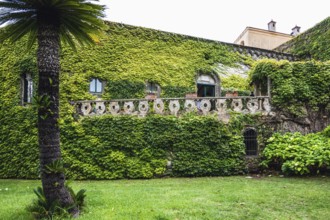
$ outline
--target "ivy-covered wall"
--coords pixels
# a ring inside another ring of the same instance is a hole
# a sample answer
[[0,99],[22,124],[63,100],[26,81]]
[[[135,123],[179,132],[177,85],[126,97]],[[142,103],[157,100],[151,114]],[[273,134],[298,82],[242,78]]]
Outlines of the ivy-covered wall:
[[330,62],[309,61],[305,62],[295,62],[266,60],[262,60],[257,62],[250,72],[252,80],[257,83],[266,84],[267,82],[267,77],[269,77],[271,81],[271,95],[272,105],[277,115],[277,120],[280,122],[286,121],[286,124],[292,122],[296,124],[295,126],[301,126],[303,129],[296,127],[279,127],[278,130],[299,131],[305,133],[319,131],[323,130],[326,126],[330,124]]
[[[108,23],[108,29],[96,46],[79,49],[77,53],[63,45],[61,53],[61,69],[60,102],[61,116],[60,120],[63,156],[66,163],[69,177],[83,179],[148,178],[164,174],[167,161],[172,161],[172,174],[178,176],[227,175],[236,174],[244,171],[243,157],[244,151],[241,134],[233,131],[215,119],[201,117],[175,118],[171,117],[153,116],[142,119],[138,118],[124,117],[115,118],[110,116],[80,119],[73,119],[74,108],[68,103],[77,100],[88,100],[97,98],[88,92],[90,79],[96,77],[106,82],[103,99],[125,98],[144,98],[146,81],[158,83],[161,87],[162,97],[183,97],[187,93],[196,92],[196,74],[214,72],[214,68],[220,63],[233,68],[239,63],[251,64],[252,59],[232,51],[229,46],[216,42],[167,33],[149,29],[114,23]],[[38,153],[36,119],[36,110],[33,103],[21,107],[21,75],[28,72],[33,78],[34,88],[37,88],[36,47],[26,52],[24,39],[14,45],[8,42],[2,43],[0,50],[0,178],[36,178],[38,174]]]
[[302,58],[308,59],[313,58],[318,60],[325,61],[330,60],[330,17],[328,17],[310,29],[309,29],[288,42],[278,47],[276,50],[283,52],[291,53],[296,55]]
[[[218,121],[216,117],[197,116],[188,114],[180,118],[172,116],[162,116],[156,115],[143,118],[128,116],[115,117],[108,115],[97,117],[87,117],[78,122],[68,119],[61,121],[61,145],[67,176],[74,179],[108,179],[131,178],[150,178],[168,175],[173,176],[208,176],[231,175],[244,173],[246,169],[244,161],[245,150],[241,132],[244,124],[254,122],[253,118],[246,116],[235,116],[229,125],[225,125]],[[21,109],[15,113],[16,117],[11,114],[9,120],[2,120],[0,135],[1,140],[0,145],[0,178],[38,178],[38,151],[36,122],[32,112]]]

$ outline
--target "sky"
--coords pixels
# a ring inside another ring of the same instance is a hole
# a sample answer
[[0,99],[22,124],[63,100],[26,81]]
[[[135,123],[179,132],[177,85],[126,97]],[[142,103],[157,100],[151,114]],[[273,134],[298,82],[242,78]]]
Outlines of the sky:
[[284,33],[290,34],[293,27],[297,25],[301,27],[301,32],[305,31],[329,16],[330,0],[225,0],[99,0],[101,4],[106,5],[106,20],[165,31],[220,41],[233,43],[240,34],[247,26],[259,28],[263,29],[267,29],[267,23],[272,20],[276,21],[276,31]]

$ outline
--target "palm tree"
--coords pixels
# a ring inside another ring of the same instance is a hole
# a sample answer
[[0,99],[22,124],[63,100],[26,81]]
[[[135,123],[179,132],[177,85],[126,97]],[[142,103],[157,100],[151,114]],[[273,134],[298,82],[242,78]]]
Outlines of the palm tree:
[[[44,193],[48,202],[52,202],[57,201],[63,208],[73,204],[73,200],[69,192],[64,185],[65,181],[65,177],[62,169],[57,165],[61,164],[60,137],[58,122],[59,116],[59,84],[60,62],[60,50],[61,42],[68,44],[75,49],[75,45],[89,45],[94,43],[95,38],[95,34],[100,32],[104,25],[101,19],[104,15],[104,6],[97,4],[95,0],[0,0],[0,25],[6,24],[0,35],[0,43],[7,39],[16,42],[24,36],[28,35],[27,45],[29,49],[37,41],[38,45],[37,54],[37,60],[39,77],[38,86],[38,134],[40,157],[41,176]],[[78,208],[73,208],[69,211],[74,215],[80,214]]]

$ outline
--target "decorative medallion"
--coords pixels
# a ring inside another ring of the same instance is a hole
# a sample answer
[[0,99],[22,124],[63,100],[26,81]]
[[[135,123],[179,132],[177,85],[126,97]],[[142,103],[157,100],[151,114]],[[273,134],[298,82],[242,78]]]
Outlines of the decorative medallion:
[[253,114],[257,112],[259,108],[258,99],[250,99],[247,103],[247,109]]
[[204,99],[203,99],[200,104],[200,107],[204,115],[206,115],[211,109],[211,104],[210,100]]
[[100,115],[104,113],[106,109],[104,102],[96,102],[95,107],[96,114]]
[[81,106],[81,111],[84,116],[89,115],[89,113],[90,113],[92,108],[91,103],[82,103]]
[[196,108],[197,110],[196,105],[194,100],[185,100],[185,102],[184,106],[187,112],[191,112],[196,110]]
[[226,113],[227,111],[227,104],[226,99],[217,99],[216,104],[216,108],[219,113]]
[[231,105],[232,109],[237,112],[241,112],[243,107],[242,100],[240,99],[233,99]]
[[164,108],[164,104],[162,100],[161,99],[158,99],[154,100],[154,109],[155,113],[159,114],[163,114]]
[[118,102],[110,102],[109,107],[110,113],[113,115],[118,115],[120,110],[120,106],[119,106]]
[[171,114],[177,116],[177,114],[180,108],[180,105],[178,100],[170,100],[169,105],[169,107]]
[[124,113],[130,115],[128,114],[132,114],[135,108],[134,105],[135,104],[131,101],[127,102],[125,102],[123,107],[124,109]]
[[139,104],[138,108],[141,115],[145,116],[148,112],[149,108],[149,106],[148,101],[140,101]]

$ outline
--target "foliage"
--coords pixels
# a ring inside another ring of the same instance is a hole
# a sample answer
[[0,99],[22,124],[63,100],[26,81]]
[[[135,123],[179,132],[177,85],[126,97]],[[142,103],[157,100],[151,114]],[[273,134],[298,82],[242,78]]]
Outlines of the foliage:
[[248,90],[250,89],[248,79],[239,75],[231,74],[233,75],[226,76],[221,78],[221,86],[226,89],[230,89],[231,88],[234,90],[242,90],[240,91]]
[[[0,3],[0,7],[3,11],[0,15],[0,25],[7,24],[3,31],[0,34],[0,42],[9,39],[14,43],[23,37],[28,35],[27,45],[29,50],[37,40],[38,31],[42,23],[47,25],[51,24],[57,27],[62,42],[75,49],[77,44],[84,45],[93,45],[95,41],[97,34],[104,25],[102,20],[97,18],[105,17],[103,16],[104,6],[91,3],[93,1],[79,0],[53,1],[35,1],[13,0],[2,0]],[[72,19],[72,17],[76,17],[81,19]]]
[[320,133],[304,135],[297,133],[287,133],[283,134],[275,133],[272,137],[268,139],[267,145],[263,152],[265,159],[262,163],[266,166],[270,164],[275,163],[281,166],[281,170],[286,174],[296,174],[303,175],[311,173],[319,173],[320,170],[324,170],[329,169],[330,163],[330,138],[324,136]]
[[75,203],[67,207],[62,207],[57,200],[51,202],[46,199],[42,186],[35,189],[34,190],[35,195],[36,193],[37,199],[33,200],[33,203],[27,207],[27,210],[32,214],[35,219],[58,219],[69,218],[70,216],[69,210],[73,207],[78,207],[79,211],[80,209],[81,211],[85,204],[86,190],[83,189],[79,191],[75,194],[72,188],[68,186],[66,186],[70,193]]
[[292,53],[302,58],[307,59],[313,58],[318,60],[325,61],[330,60],[330,47],[329,49],[330,41],[330,16],[316,25],[312,28],[299,35],[290,41],[279,47],[278,50],[285,52]]
[[[245,170],[244,161],[244,149],[241,131],[245,124],[251,124],[255,119],[240,115],[233,115],[230,125],[221,124],[216,118],[192,115],[188,115],[182,117],[151,115],[144,118],[129,116],[116,117],[108,115],[96,117],[87,117],[75,122],[69,116],[61,121],[61,141],[63,161],[67,177],[75,179],[110,179],[133,178],[149,178],[167,175],[167,161],[172,161],[172,172],[174,176],[180,176],[231,175],[241,173]],[[22,119],[30,108],[18,107],[24,111],[19,119],[11,116],[11,120],[3,124],[0,139],[5,140],[8,135],[8,130],[12,130],[9,140],[0,143],[0,157],[1,161],[0,174],[1,178],[38,178],[38,151],[36,133],[36,128],[31,129],[34,125],[30,125],[28,119]],[[62,162],[56,162],[48,166],[51,173],[62,169]],[[30,119],[33,119],[33,112],[30,112]],[[27,123],[19,123],[23,120]]]
[[299,62],[295,62],[267,60],[261,60],[250,70],[252,81],[263,84],[266,84],[267,77],[270,77],[271,81],[271,86],[272,102],[273,106],[291,113],[297,116],[306,116],[306,108],[312,109],[314,111],[325,110],[330,102],[330,63],[328,62],[323,63],[315,61]]

